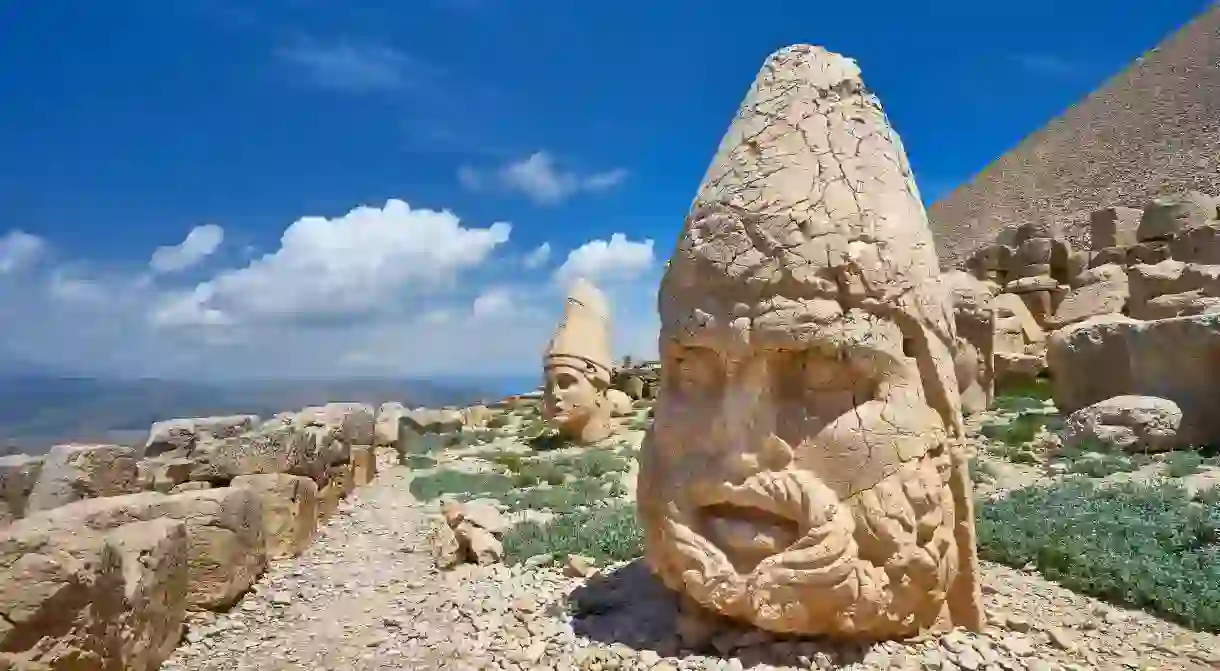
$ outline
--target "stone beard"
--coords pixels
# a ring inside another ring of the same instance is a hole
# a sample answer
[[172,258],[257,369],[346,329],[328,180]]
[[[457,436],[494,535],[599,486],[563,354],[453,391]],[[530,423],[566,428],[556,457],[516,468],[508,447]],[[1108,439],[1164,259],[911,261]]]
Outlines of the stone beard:
[[648,563],[666,584],[712,611],[774,631],[877,639],[903,636],[929,629],[981,626],[969,483],[954,362],[956,339],[950,294],[940,279],[925,216],[898,139],[889,129],[876,101],[862,89],[853,62],[812,47],[793,47],[770,58],[706,175],[660,289],[662,381],[654,421],[642,449],[638,498]]

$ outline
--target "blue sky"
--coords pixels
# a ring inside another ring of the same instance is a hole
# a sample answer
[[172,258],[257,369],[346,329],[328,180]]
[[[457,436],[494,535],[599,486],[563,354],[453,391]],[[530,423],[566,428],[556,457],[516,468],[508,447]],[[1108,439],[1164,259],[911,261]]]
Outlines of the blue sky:
[[[85,371],[174,376],[390,373],[520,372],[533,370],[562,298],[562,279],[578,271],[597,276],[616,306],[616,343],[621,352],[649,353],[656,279],[707,163],[764,57],[785,44],[809,41],[856,58],[902,136],[927,202],[964,180],[1207,6],[1204,0],[1077,0],[1071,3],[876,2],[862,15],[859,3],[770,2],[765,15],[749,16],[746,3],[626,1],[604,4],[522,0],[333,0],[117,0],[105,3],[63,1],[6,4],[0,12],[0,234],[0,318],[7,332],[0,359]],[[408,207],[365,214],[365,233],[347,236],[348,212],[361,205],[382,209],[391,198]],[[448,211],[461,221],[439,221],[422,210]]]

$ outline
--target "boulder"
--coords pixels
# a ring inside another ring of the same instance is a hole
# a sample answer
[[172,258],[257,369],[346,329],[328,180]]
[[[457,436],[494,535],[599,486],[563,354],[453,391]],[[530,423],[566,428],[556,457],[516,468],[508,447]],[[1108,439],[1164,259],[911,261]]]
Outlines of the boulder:
[[634,375],[624,376],[620,386],[621,391],[626,394],[633,400],[640,400],[645,398],[645,385],[644,381],[641,377]]
[[511,528],[511,524],[506,520],[493,501],[487,500],[475,500],[448,507],[443,513],[447,523],[455,527],[463,522],[468,522],[487,531],[495,536],[500,537]]
[[246,488],[258,493],[261,498],[263,535],[268,558],[278,558],[298,555],[310,545],[317,532],[319,498],[317,484],[310,478],[285,474],[262,474],[241,476],[233,480],[232,487]]
[[132,522],[162,518],[182,520],[186,523],[188,543],[187,567],[189,583],[187,601],[189,607],[222,610],[232,606],[266,568],[267,562],[263,533],[261,499],[256,492],[241,488],[224,487],[169,496],[154,492],[85,500],[22,519],[16,526],[24,524],[37,525],[47,529],[108,531]]
[[1201,314],[1192,316],[1150,321],[1137,321],[1117,315],[1095,318],[1064,328],[1053,335],[1048,350],[1048,361],[1052,375],[1056,405],[1063,412],[1069,414],[1087,406],[1118,396],[1148,396],[1171,400],[1181,409],[1182,417],[1176,445],[1215,444],[1220,441],[1220,413],[1215,412],[1216,399],[1220,397],[1220,376],[1215,376],[1215,363],[1220,361],[1220,314]]
[[1157,397],[1124,395],[1104,400],[1075,411],[1067,418],[1063,438],[1065,446],[1080,449],[1118,449],[1130,452],[1158,452],[1173,449],[1182,419],[1182,412],[1175,402]]
[[256,415],[230,415],[220,416],[167,420],[153,424],[145,446],[144,457],[155,457],[168,453],[178,456],[182,456],[191,450],[200,439],[220,439],[239,435],[253,429],[259,425],[261,419]]
[[500,561],[503,557],[503,547],[501,541],[494,536],[491,532],[474,524],[468,520],[464,520],[453,530],[459,543],[465,550],[468,557],[479,565],[493,564]]
[[1032,383],[1047,370],[1046,356],[1040,354],[1003,352],[994,352],[995,386],[997,393],[1009,388],[1028,385]]
[[400,430],[402,425],[419,434],[434,434],[455,432],[462,428],[464,421],[460,412],[448,409],[438,409],[418,408],[404,413],[400,419]]
[[[1026,343],[1040,343],[1046,339],[1046,332],[1039,324],[1021,297],[1012,293],[1002,293],[992,298],[992,306],[995,311],[997,320],[1008,318],[1015,318],[1020,326],[1022,337]],[[997,342],[997,351],[1007,351],[1000,349]]]
[[366,485],[373,481],[377,474],[377,463],[375,451],[371,446],[355,445],[350,449],[350,460],[353,484],[358,487]]
[[345,460],[347,447],[327,430],[290,425],[268,426],[238,436],[198,443],[190,455],[192,466],[190,480],[225,483],[241,475],[284,473],[320,478],[331,461]]
[[623,392],[617,389],[607,389],[606,395],[611,407],[611,412],[613,416],[620,417],[634,414],[633,402],[630,396]]
[[43,458],[22,454],[0,456],[0,527],[24,516],[28,499],[41,473],[43,462]]
[[1212,222],[1182,231],[1170,244],[1170,250],[1173,259],[1189,263],[1206,264],[1220,264],[1220,223]]
[[61,506],[84,499],[122,495],[141,491],[135,450],[131,446],[67,444],[52,447],[45,459],[38,480],[30,494],[26,506],[27,515]]
[[460,411],[463,419],[463,425],[469,427],[483,427],[494,414],[486,405],[474,405]]
[[211,483],[203,481],[188,481],[175,486],[167,493],[172,494],[178,494],[191,491],[199,491],[211,489],[213,488]]
[[1121,313],[1125,307],[1129,296],[1128,278],[1124,269],[1116,264],[1094,267],[1078,275],[1079,285],[1064,297],[1053,316],[1047,320],[1048,327],[1055,329],[1099,315]]
[[330,403],[325,405],[305,408],[296,417],[301,426],[311,426],[327,428],[335,433],[335,438],[349,445],[374,445],[374,411],[369,405],[358,403]]
[[147,464],[152,476],[152,489],[159,492],[168,493],[179,485],[188,481],[195,465],[190,459],[178,458],[163,460],[157,460]]
[[0,532],[0,669],[79,669],[151,671],[159,668],[180,640],[187,605],[189,548],[187,526],[182,520],[160,519],[129,523],[105,530],[47,524],[35,516]]
[[1154,198],[1144,208],[1137,231],[1137,237],[1140,242],[1171,239],[1180,232],[1206,223],[1217,218],[1217,208],[1215,199],[1210,196],[1194,191],[1184,193]]
[[1125,247],[1137,243],[1136,234],[1142,214],[1141,210],[1135,208],[1121,207],[1111,207],[1093,212],[1090,217],[1091,248],[1095,250],[1114,247]]
[[399,422],[406,410],[400,402],[386,402],[379,407],[375,416],[374,435],[374,445],[394,447],[398,442]]
[[433,556],[437,567],[443,570],[453,568],[464,561],[463,551],[453,528],[443,521],[438,521],[433,527],[430,537]]

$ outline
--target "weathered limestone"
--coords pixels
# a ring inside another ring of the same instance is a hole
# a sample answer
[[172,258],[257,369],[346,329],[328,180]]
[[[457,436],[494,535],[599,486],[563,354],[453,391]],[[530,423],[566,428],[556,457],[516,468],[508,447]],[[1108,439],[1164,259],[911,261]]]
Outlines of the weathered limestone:
[[239,435],[253,429],[259,425],[261,419],[255,415],[222,416],[180,419],[174,419],[153,423],[145,448],[144,457],[157,457],[168,453],[172,456],[183,456],[193,448],[198,440],[221,439]]
[[266,426],[234,437],[198,443],[188,456],[192,464],[190,480],[224,483],[243,475],[278,473],[288,473],[319,478],[331,463],[346,461],[348,457],[347,444],[340,441],[327,429],[280,424]]
[[263,532],[262,500],[258,493],[244,488],[225,487],[168,496],[153,492],[84,500],[23,519],[13,526],[38,525],[52,532],[71,534],[80,529],[104,532],[137,521],[147,521],[163,518],[183,520],[187,526],[188,547],[187,566],[189,587],[187,597],[188,605],[195,608],[226,609],[236,601],[265,569],[267,560]]
[[1143,213],[1138,209],[1126,207],[1109,207],[1093,212],[1090,217],[1091,247],[1095,250],[1116,247],[1128,247],[1137,243],[1136,233]]
[[612,416],[620,417],[634,414],[634,409],[632,399],[625,393],[617,389],[607,389],[606,394],[607,400],[611,407]]
[[271,559],[299,555],[311,544],[317,532],[318,516],[318,489],[316,483],[310,478],[285,474],[243,475],[233,480],[232,487],[247,488],[257,493],[261,500],[263,531],[267,557]]
[[374,437],[374,446],[382,446],[395,447],[397,443],[399,430],[399,421],[407,410],[400,402],[386,402],[379,407],[375,416]]
[[348,445],[374,445],[374,411],[369,405],[358,403],[329,403],[323,406],[307,407],[297,414],[297,422],[302,426],[322,427],[333,431],[336,439]]
[[1078,275],[1075,281],[1075,287],[1061,302],[1054,316],[1047,320],[1048,327],[1055,329],[1099,315],[1121,313],[1126,306],[1130,293],[1128,276],[1122,267],[1116,264],[1109,264],[1092,268]]
[[1063,413],[1072,413],[1087,406],[1118,396],[1151,396],[1172,401],[1181,409],[1182,417],[1176,440],[1176,446],[1215,444],[1220,441],[1220,413],[1216,412],[1215,399],[1220,398],[1220,378],[1215,373],[1215,363],[1220,361],[1220,314],[1203,314],[1192,316],[1140,322],[1120,315],[1096,317],[1060,330],[1051,337],[1048,356],[1054,387],[1055,404]]
[[663,387],[642,453],[638,498],[647,562],[666,584],[709,610],[775,631],[882,638],[953,626],[982,627],[969,476],[953,356],[956,341],[951,299],[941,277],[927,222],[901,142],[888,125],[878,100],[864,88],[855,61],[803,44],[769,57],[706,174],[663,279],[659,298]]
[[994,398],[994,384],[995,312],[992,303],[992,294],[986,285],[965,272],[955,271],[943,274],[943,280],[951,290],[957,338],[954,360],[956,375],[959,385],[963,413],[969,414],[982,411],[988,408]]
[[543,416],[565,437],[584,443],[596,442],[609,436],[612,407],[605,393],[610,386],[612,372],[608,330],[608,309],[602,293],[588,281],[578,280],[571,288],[566,301],[564,315],[544,354],[544,374],[546,381],[544,395]]
[[353,446],[350,451],[350,461],[354,486],[364,486],[373,481],[377,474],[376,454],[373,448],[369,446]]
[[1137,232],[1137,239],[1141,242],[1146,242],[1171,239],[1180,232],[1216,219],[1217,215],[1216,201],[1213,197],[1194,191],[1153,198],[1144,208]]
[[0,531],[0,669],[116,669],[150,671],[159,668],[179,641],[186,610],[188,541],[186,524],[179,520],[161,519],[130,523],[105,531],[82,528],[65,529],[44,524],[36,516]]
[[433,555],[439,569],[450,569],[465,561],[469,561],[482,565],[496,563],[503,558],[502,536],[511,526],[491,502],[475,501],[464,503],[449,501],[442,508],[442,517],[432,531],[431,540]]
[[20,454],[0,457],[0,527],[24,516],[28,499],[41,473],[43,462],[43,458]]
[[1166,399],[1146,396],[1117,396],[1077,410],[1067,418],[1063,438],[1065,446],[1081,449],[1117,449],[1132,452],[1158,452],[1173,449],[1182,419],[1182,413],[1177,404]]
[[140,491],[136,453],[132,448],[118,445],[91,445],[70,444],[53,446],[47,454],[38,480],[30,494],[26,506],[27,515],[65,505],[82,499],[121,495]]

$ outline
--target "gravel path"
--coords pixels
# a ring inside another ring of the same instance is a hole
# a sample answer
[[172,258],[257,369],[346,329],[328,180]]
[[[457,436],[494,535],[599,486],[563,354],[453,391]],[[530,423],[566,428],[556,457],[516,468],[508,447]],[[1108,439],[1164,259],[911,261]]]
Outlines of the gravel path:
[[443,574],[433,568],[426,538],[429,521],[425,508],[410,497],[408,469],[386,465],[376,482],[345,502],[310,549],[299,558],[278,562],[231,613],[193,620],[188,639],[162,667],[173,671],[320,669],[346,670],[399,669],[652,669],[858,669],[1019,671],[1141,669],[1202,671],[1220,669],[1220,639],[1189,631],[1140,612],[1120,610],[1061,588],[1031,573],[985,564],[985,600],[991,624],[983,634],[956,632],[928,640],[833,648],[811,640],[779,640],[760,632],[732,630],[681,614],[674,601],[637,562],[588,579],[567,577],[560,569],[467,565]]

